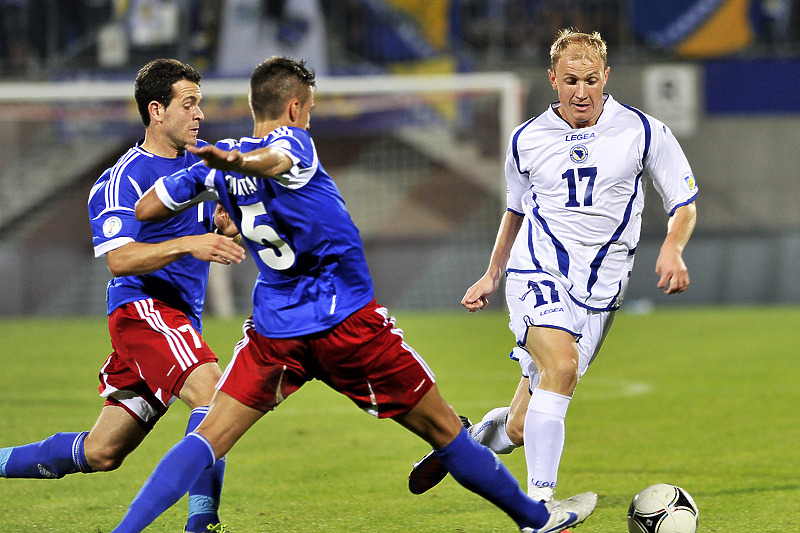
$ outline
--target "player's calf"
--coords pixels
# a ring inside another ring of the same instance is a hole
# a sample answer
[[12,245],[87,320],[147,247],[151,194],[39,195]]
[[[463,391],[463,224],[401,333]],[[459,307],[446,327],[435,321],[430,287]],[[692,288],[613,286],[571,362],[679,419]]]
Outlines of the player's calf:
[[57,479],[73,473],[80,472],[88,473],[93,471],[87,463],[84,451],[84,441],[88,432],[80,433],[58,433],[42,441],[21,446],[0,449],[0,477],[13,478]]

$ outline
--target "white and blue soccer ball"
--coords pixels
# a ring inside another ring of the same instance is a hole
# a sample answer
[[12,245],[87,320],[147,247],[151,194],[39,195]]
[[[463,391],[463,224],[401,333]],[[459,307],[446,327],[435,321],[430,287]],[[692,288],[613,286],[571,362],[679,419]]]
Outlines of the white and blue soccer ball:
[[699,515],[698,509],[692,497],[684,490],[677,486],[663,483],[649,486],[638,493],[633,499],[630,505],[627,516],[628,528],[629,533],[696,533]]

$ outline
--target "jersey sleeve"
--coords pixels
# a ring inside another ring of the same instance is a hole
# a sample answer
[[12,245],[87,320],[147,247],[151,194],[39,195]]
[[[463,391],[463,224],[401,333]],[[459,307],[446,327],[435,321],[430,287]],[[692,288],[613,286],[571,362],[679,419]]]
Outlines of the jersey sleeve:
[[520,128],[512,135],[506,155],[505,166],[505,176],[507,184],[507,209],[514,212],[519,215],[524,215],[522,197],[529,190],[530,186],[526,176],[522,173],[518,147]]
[[203,162],[199,162],[186,169],[182,170],[171,175],[159,178],[154,185],[154,189],[158,197],[167,208],[174,211],[180,211],[198,203],[218,199],[218,195],[214,183],[214,178],[217,171],[208,167]]
[[645,162],[645,168],[657,191],[662,198],[665,211],[671,216],[677,208],[692,203],[696,198],[698,191],[698,187],[688,161],[677,140],[667,126],[659,121],[652,119],[652,132],[651,149]]
[[94,186],[90,193],[88,205],[92,232],[95,257],[100,257],[111,251],[136,240],[140,229],[141,223],[135,219],[134,210],[135,204],[143,194],[142,184],[136,181],[132,176],[125,173],[117,174],[107,171]]
[[212,200],[219,200],[214,182],[214,177],[217,171],[207,167],[202,161],[171,175],[158,179],[153,187],[159,200],[169,209],[173,211],[181,211],[193,205]]
[[291,159],[293,165],[287,172],[274,178],[279,184],[289,189],[298,189],[304,186],[315,174],[319,165],[318,158],[314,143],[307,131],[299,128],[287,127],[281,127],[272,132],[268,138],[267,145],[283,152]]

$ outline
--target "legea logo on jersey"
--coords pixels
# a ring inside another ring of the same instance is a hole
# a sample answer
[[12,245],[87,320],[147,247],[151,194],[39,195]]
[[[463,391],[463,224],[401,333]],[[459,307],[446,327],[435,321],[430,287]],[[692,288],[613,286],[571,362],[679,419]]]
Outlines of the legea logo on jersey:
[[116,216],[112,216],[105,220],[103,224],[103,232],[105,237],[109,238],[117,234],[122,228],[122,222],[120,218]]
[[690,190],[694,190],[696,187],[696,182],[694,177],[692,173],[688,173],[684,178],[684,180]]
[[589,152],[586,146],[580,144],[572,147],[570,151],[570,159],[575,163],[582,163],[588,158]]
[[595,132],[590,132],[588,133],[576,133],[566,134],[564,140],[567,142],[572,142],[591,139],[595,137]]

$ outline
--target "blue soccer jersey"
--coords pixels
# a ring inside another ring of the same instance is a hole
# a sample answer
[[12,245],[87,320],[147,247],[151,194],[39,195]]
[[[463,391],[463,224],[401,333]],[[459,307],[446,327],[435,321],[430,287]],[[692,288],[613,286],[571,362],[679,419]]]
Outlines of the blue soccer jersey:
[[[130,242],[156,243],[182,236],[204,234],[212,229],[214,202],[205,202],[165,222],[145,223],[137,221],[134,215],[135,204],[159,177],[172,174],[197,162],[198,158],[188,152],[176,158],[165,158],[151,154],[137,146],[128,150],[112,168],[106,170],[91,189],[88,205],[95,255],[99,257]],[[208,263],[188,255],[150,274],[116,277],[107,284],[107,313],[126,303],[148,298],[156,299],[185,313],[197,331],[202,332],[201,318],[209,270]],[[199,146],[207,144],[199,140]]]
[[259,179],[235,173],[212,170],[201,163],[157,182],[156,191],[162,202],[171,209],[181,209],[209,191],[216,195],[235,220],[255,261],[259,271],[253,294],[254,309],[253,316],[257,331],[264,336],[282,338],[311,334],[331,328],[371,301],[374,294],[360,236],[333,181],[320,164],[312,139],[304,129],[282,126],[263,138],[243,138],[239,141],[225,140],[216,145],[224,150],[239,149],[242,153],[269,146],[282,150],[295,163],[288,172],[273,179]]

